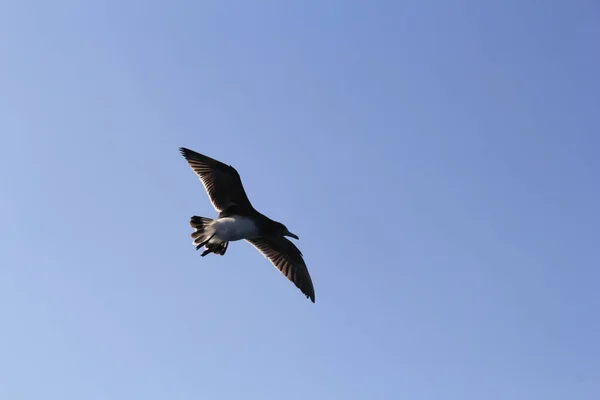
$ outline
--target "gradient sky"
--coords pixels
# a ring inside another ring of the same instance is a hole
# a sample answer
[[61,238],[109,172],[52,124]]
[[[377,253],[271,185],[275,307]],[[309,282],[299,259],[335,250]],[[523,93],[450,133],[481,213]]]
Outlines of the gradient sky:
[[[7,0],[0,2],[0,236],[0,398],[9,400],[224,399],[594,400],[600,398],[600,111],[600,7],[597,1],[381,1],[45,1]],[[203,187],[177,150],[183,145],[236,166],[255,207],[296,232],[315,285],[316,304],[311,303],[248,243],[232,243],[225,257],[200,257],[191,243],[190,215],[215,216]]]

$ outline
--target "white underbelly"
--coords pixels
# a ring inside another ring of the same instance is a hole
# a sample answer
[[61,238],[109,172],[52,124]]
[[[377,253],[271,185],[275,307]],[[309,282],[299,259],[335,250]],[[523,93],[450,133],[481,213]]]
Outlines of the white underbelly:
[[258,229],[252,220],[244,217],[227,217],[225,218],[221,218],[213,223],[213,228],[215,229],[216,237],[222,241],[236,241],[256,237],[258,233]]

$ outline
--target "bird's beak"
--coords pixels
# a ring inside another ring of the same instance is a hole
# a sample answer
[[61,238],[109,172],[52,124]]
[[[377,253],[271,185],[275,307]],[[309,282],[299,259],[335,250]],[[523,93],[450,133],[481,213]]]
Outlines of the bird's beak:
[[284,236],[288,236],[297,239],[295,240],[299,240],[299,237],[296,235],[288,231],[287,230],[284,234]]

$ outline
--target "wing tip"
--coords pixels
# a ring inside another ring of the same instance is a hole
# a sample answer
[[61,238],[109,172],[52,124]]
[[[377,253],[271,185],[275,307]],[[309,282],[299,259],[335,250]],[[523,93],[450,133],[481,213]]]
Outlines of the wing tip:
[[297,285],[297,286],[300,290],[306,297],[308,299],[313,303],[315,303],[315,292],[313,286],[312,288],[312,284],[308,287],[301,287],[302,285],[295,284]]
[[179,147],[179,151],[186,159],[191,152],[192,151],[187,148],[183,147]]

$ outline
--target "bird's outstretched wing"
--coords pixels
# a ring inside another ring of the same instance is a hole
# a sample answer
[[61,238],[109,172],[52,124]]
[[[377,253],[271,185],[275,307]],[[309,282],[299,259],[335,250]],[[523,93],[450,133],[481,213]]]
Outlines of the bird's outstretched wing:
[[254,210],[243,187],[239,173],[233,167],[211,158],[183,147],[179,150],[192,169],[199,177],[209,197],[214,208],[219,212],[223,211],[232,205],[236,205],[236,210],[241,213],[247,211]]
[[280,270],[282,274],[295,284],[307,298],[309,298],[314,304],[315,300],[315,294],[313,284],[309,272],[299,249],[291,241],[284,237],[276,236],[266,236],[247,240],[262,253],[265,257],[269,259],[274,266]]

